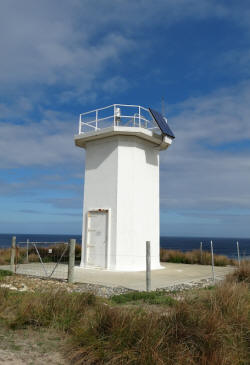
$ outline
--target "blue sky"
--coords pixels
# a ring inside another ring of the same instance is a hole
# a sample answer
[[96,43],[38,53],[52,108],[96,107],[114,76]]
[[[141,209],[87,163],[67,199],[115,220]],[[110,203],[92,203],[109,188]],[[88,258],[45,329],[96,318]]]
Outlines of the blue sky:
[[79,113],[114,103],[135,104],[152,107],[160,110],[162,96],[165,100],[168,120],[177,137],[170,149],[161,155],[161,234],[168,235],[250,237],[250,1],[192,0],[137,1],[105,0],[37,0],[5,0],[0,2],[0,200],[0,233],[57,233],[80,234],[84,176],[84,152],[74,146],[73,136],[77,131]]

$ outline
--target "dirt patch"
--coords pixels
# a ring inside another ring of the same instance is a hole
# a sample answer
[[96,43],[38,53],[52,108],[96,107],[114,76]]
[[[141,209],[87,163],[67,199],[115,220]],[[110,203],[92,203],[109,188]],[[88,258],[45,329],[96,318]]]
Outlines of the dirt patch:
[[46,364],[53,365],[65,365],[69,363],[64,358],[62,349],[65,343],[66,339],[62,333],[58,333],[54,330],[50,329],[39,329],[35,330],[30,328],[21,330],[16,330],[14,331],[9,329],[4,326],[0,326],[0,364],[9,365],[42,365]]

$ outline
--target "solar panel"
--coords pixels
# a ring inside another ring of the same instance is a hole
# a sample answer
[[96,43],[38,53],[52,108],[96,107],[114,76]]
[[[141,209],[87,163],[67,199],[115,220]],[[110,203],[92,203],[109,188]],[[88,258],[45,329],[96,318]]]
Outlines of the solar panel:
[[159,127],[161,131],[164,135],[166,135],[171,138],[175,138],[175,136],[171,129],[170,128],[167,122],[164,118],[163,115],[156,111],[150,108],[149,107],[149,112],[150,112],[153,118]]

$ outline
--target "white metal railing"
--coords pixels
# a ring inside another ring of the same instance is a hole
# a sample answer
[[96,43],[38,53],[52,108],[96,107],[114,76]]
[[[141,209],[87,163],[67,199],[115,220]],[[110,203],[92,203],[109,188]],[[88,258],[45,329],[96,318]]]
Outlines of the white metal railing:
[[93,110],[80,114],[79,121],[79,134],[84,134],[92,131],[96,131],[113,126],[119,126],[136,127],[145,128],[149,130],[153,130],[155,133],[159,134],[160,130],[159,128],[153,119],[148,109],[144,107],[135,105],[115,104],[106,107]]

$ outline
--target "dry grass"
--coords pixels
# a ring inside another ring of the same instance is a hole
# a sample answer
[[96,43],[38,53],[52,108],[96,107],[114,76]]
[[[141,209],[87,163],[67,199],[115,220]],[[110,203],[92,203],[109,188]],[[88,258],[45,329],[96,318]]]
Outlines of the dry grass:
[[15,329],[29,326],[38,327],[53,327],[67,332],[71,328],[75,325],[78,320],[83,317],[85,310],[90,307],[95,307],[96,297],[90,293],[69,293],[65,290],[54,290],[39,292],[13,293],[6,289],[0,288],[0,319],[5,319],[11,328]]
[[1,249],[0,250],[0,265],[5,265],[10,263],[11,249],[9,248],[3,248]]
[[240,267],[231,274],[228,275],[226,279],[230,282],[234,281],[237,282],[244,282],[248,284],[250,284],[250,261],[248,260],[245,260],[241,261]]
[[[192,264],[211,265],[211,253],[207,251],[203,251],[202,256],[201,255],[200,250],[194,250],[186,252],[183,252],[179,250],[173,250],[161,249],[160,252],[160,258],[161,262],[168,262],[179,263]],[[215,266],[217,266],[236,265],[236,261],[227,257],[223,255],[216,255],[215,253],[214,258],[214,262]]]
[[0,289],[0,319],[8,324],[10,328],[41,327],[49,327],[58,329],[70,335],[70,342],[67,347],[66,353],[72,364],[96,365],[100,364],[119,365],[125,364],[142,365],[157,365],[161,364],[174,365],[249,365],[250,333],[250,267],[249,263],[242,263],[241,268],[227,278],[224,282],[210,290],[195,290],[189,293],[184,293],[180,301],[159,301],[160,309],[157,313],[149,310],[143,310],[140,303],[133,309],[115,304],[111,301],[97,299],[91,294],[71,294],[66,291],[26,293],[12,293],[8,290]]
[[[30,255],[29,253],[29,262],[40,262],[39,256],[35,253],[31,253]],[[25,262],[26,256],[25,258],[23,257],[21,261],[23,263]],[[20,262],[20,260],[17,261]]]
[[189,364],[210,365],[247,365],[250,353],[248,349],[249,341],[249,290],[245,284],[225,283],[213,291],[209,291],[192,298],[186,298],[165,314],[146,313],[139,310],[123,310],[106,306],[100,306],[89,324],[80,322],[74,330],[72,343],[70,347],[69,354],[73,364],[132,364],[145,365],[172,364],[185,365]]

